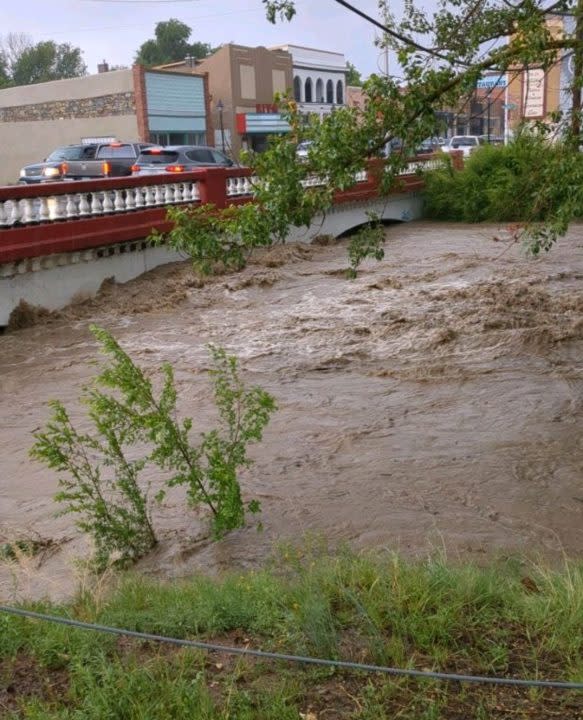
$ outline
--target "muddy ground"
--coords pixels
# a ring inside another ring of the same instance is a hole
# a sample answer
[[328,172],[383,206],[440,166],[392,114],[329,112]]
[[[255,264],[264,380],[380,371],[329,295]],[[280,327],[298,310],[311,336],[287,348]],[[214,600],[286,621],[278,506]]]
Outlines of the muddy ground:
[[385,261],[366,264],[355,282],[345,279],[346,241],[328,245],[283,247],[257,257],[243,272],[200,282],[187,263],[166,266],[122,287],[108,282],[99,298],[79,304],[55,316],[24,312],[15,324],[38,323],[0,337],[0,541],[36,538],[40,553],[0,566],[0,598],[41,594],[66,598],[86,571],[72,560],[88,552],[70,517],[54,518],[56,475],[28,458],[32,432],[47,420],[46,401],[59,397],[79,419],[79,389],[95,372],[96,345],[87,328],[92,321],[111,330],[136,361],[151,371],[167,360],[176,368],[181,410],[194,418],[196,429],[204,430],[214,418],[208,374],[207,342],[218,343],[240,358],[246,381],[263,386],[276,397],[279,407],[261,445],[251,451],[256,464],[242,475],[245,497],[257,497],[263,505],[261,533],[255,523],[215,544],[210,541],[204,519],[185,509],[182,492],[176,490],[154,515],[162,543],[139,567],[166,577],[185,575],[196,569],[214,570],[260,565],[277,541],[297,541],[311,533],[358,547],[389,548],[415,556],[440,548],[453,558],[483,559],[498,555],[578,556],[583,548],[583,404],[583,227],[577,225],[550,255],[531,260],[519,245],[507,243],[500,228],[423,222],[388,227]]

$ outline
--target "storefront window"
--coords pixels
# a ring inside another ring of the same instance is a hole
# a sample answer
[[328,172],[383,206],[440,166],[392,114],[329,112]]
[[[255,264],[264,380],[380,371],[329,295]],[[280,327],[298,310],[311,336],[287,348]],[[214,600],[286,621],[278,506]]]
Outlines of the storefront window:
[[152,142],[163,146],[170,145],[206,145],[206,134],[203,132],[196,132],[192,133],[184,132],[155,132],[150,134],[150,142]]

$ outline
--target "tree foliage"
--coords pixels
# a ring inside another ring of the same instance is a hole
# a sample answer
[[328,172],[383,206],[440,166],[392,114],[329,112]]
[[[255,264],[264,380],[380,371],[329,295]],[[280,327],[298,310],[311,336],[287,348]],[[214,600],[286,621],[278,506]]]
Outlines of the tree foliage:
[[10,85],[10,79],[7,59],[6,58],[3,52],[0,51],[0,88]]
[[9,33],[2,41],[0,47],[0,85],[25,85],[82,76],[86,74],[87,69],[82,57],[82,50],[67,43],[58,44],[53,41],[44,41],[34,44],[28,35],[21,33]]
[[[323,217],[332,204],[336,190],[346,190],[353,186],[356,178],[365,168],[367,154],[375,153],[371,147],[367,153],[369,136],[364,125],[358,135],[353,132],[358,120],[367,117],[354,108],[343,107],[323,118],[313,115],[307,124],[299,113],[296,103],[288,98],[279,97],[280,111],[291,127],[290,135],[270,136],[267,151],[260,153],[247,152],[243,160],[254,168],[253,191],[255,202],[231,206],[221,210],[207,205],[193,208],[169,208],[168,217],[174,228],[165,236],[155,236],[151,239],[157,243],[167,242],[177,251],[189,254],[199,272],[211,272],[218,262],[230,269],[242,268],[252,248],[286,242],[293,228],[309,228],[315,217]],[[362,260],[368,257],[382,258],[382,248],[378,241],[379,221],[371,218],[360,241],[356,242],[350,256],[350,276],[354,276]],[[385,175],[383,165],[377,168],[381,186],[393,186],[393,173]],[[310,140],[308,155],[303,162],[298,161],[298,144]],[[376,111],[373,103],[369,111],[373,118]]]
[[[514,77],[533,65],[548,71],[564,53],[583,54],[583,22],[583,0],[528,0],[515,4],[502,0],[443,0],[435,12],[425,11],[413,0],[408,0],[399,19],[390,13],[386,0],[378,0],[384,25],[374,18],[367,18],[384,32],[378,44],[396,53],[401,67],[402,79],[372,74],[362,86],[366,101],[362,108],[340,107],[324,117],[313,115],[302,116],[295,102],[288,97],[277,98],[283,115],[290,125],[290,133],[271,138],[265,154],[248,153],[243,160],[254,169],[255,208],[244,213],[236,210],[217,211],[205,237],[193,222],[181,223],[194,215],[182,214],[174,238],[182,250],[189,246],[199,260],[213,248],[212,262],[220,259],[221,252],[240,254],[256,245],[265,245],[274,240],[285,241],[293,227],[307,227],[331,209],[336,191],[348,190],[366,167],[377,176],[381,195],[399,187],[399,176],[425,138],[440,134],[438,112],[448,109],[467,113],[478,81],[485,73],[499,73]],[[534,251],[549,247],[564,232],[580,203],[580,171],[572,149],[583,145],[576,111],[552,118],[552,125],[538,122],[533,129],[541,135],[541,152],[545,153],[551,142],[550,128],[559,127],[565,152],[549,153],[545,173],[549,183],[538,183],[528,199],[529,209],[524,213],[522,236],[531,240]],[[350,257],[352,275],[363,257],[382,257],[378,237],[378,223],[369,224]],[[291,20],[296,13],[295,0],[263,0],[270,21]],[[558,34],[548,22],[556,12],[574,13],[579,32]],[[308,140],[308,156],[298,159],[298,146]],[[393,140],[398,140],[399,152],[386,152]]]
[[348,61],[347,65],[346,84],[350,86],[362,86],[363,82],[361,74],[357,69],[352,63]]
[[[544,137],[523,131],[510,143],[504,147],[485,145],[479,148],[467,158],[462,171],[453,171],[450,162],[444,162],[443,168],[429,172],[426,177],[425,206],[430,217],[467,222],[522,222],[528,219],[535,221],[547,221],[557,205],[576,199],[578,206],[572,205],[573,216],[581,216],[583,209],[583,193],[581,179],[571,191],[570,198],[555,197],[554,189],[560,185],[554,182],[552,173],[560,165],[571,175],[583,176],[583,155],[560,143],[549,146]],[[533,196],[540,200],[536,205],[532,204]]]
[[[347,119],[342,142],[335,148],[324,140],[337,120],[325,118],[317,129],[312,123],[308,133],[313,141],[309,159],[326,178],[329,188],[340,188],[346,180],[341,166],[355,163],[355,154],[350,148],[357,148],[361,160],[379,154],[380,149],[393,139],[402,141],[402,151],[383,159],[384,189],[388,188],[405,159],[427,137],[438,133],[436,111],[451,110],[467,113],[477,80],[486,73],[498,73],[516,77],[527,67],[542,68],[546,73],[563,55],[574,54],[576,68],[583,65],[583,0],[529,0],[513,3],[506,0],[443,0],[434,11],[426,10],[418,0],[407,0],[400,17],[391,12],[387,1],[379,0],[381,23],[374,16],[367,19],[383,32],[377,44],[396,53],[400,66],[400,80],[372,75],[363,85],[368,107]],[[565,230],[574,207],[572,189],[579,181],[577,162],[567,161],[565,154],[556,154],[551,160],[550,177],[554,176],[552,204],[545,220],[549,244]],[[554,129],[559,131],[561,142],[573,148],[582,146],[580,101],[581,73],[575,74],[572,91],[574,110],[552,118]],[[262,0],[271,22],[291,20],[302,8],[292,0]],[[525,234],[535,237],[541,229],[537,222],[538,209],[547,203],[550,190],[541,186],[530,200],[531,213],[525,223]],[[558,16],[574,16],[575,31],[559,33],[554,30],[549,20]],[[538,124],[549,145],[548,125]],[[287,141],[294,143],[297,139],[291,134]],[[364,33],[366,20],[360,13]]]
[[189,42],[193,30],[185,23],[173,18],[168,20],[157,23],[155,27],[155,37],[144,42],[137,51],[136,62],[150,67],[184,60],[188,56],[197,59],[203,59],[212,53],[213,49],[209,44],[200,42]]

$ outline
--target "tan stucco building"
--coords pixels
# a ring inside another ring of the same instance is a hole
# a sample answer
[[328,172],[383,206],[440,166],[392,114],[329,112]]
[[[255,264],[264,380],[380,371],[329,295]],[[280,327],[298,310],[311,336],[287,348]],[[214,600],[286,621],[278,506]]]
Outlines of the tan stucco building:
[[247,47],[228,43],[199,63],[196,69],[208,73],[210,93],[212,98],[212,114],[215,131],[215,145],[220,148],[224,136],[225,151],[237,157],[242,147],[260,151],[265,148],[268,135],[288,131],[289,127],[281,119],[274,101],[275,94],[291,91],[293,80],[291,55],[283,50],[269,50],[264,47]]

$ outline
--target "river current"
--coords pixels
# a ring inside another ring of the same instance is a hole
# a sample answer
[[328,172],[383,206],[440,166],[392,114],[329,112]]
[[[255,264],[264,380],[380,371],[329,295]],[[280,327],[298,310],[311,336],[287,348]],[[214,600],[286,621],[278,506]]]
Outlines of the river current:
[[[345,279],[346,243],[286,246],[256,256],[244,271],[200,282],[186,262],[166,266],[123,286],[106,283],[98,299],[81,301],[55,316],[38,313],[36,325],[0,336],[0,543],[34,537],[47,547],[35,557],[0,565],[0,598],[47,595],[57,598],[70,596],[85,571],[75,559],[88,554],[71,516],[55,517],[56,474],[28,457],[33,432],[48,419],[47,400],[59,398],[83,424],[79,392],[95,373],[96,344],[88,329],[91,322],[107,327],[139,364],[151,372],[168,360],[176,369],[180,411],[194,418],[195,430],[204,431],[214,420],[207,343],[219,344],[239,357],[245,381],[262,386],[275,396],[279,407],[261,443],[251,449],[254,465],[242,474],[244,496],[262,501],[261,531],[256,522],[215,544],[208,536],[206,519],[188,510],[178,489],[153,514],[162,541],[138,568],[169,578],[200,571],[259,566],[279,542],[301,542],[307,534],[325,538],[333,545],[346,540],[355,548],[388,548],[414,557],[438,550],[453,558],[504,556],[577,556],[583,549],[583,228],[576,225],[550,254],[533,260],[499,228],[422,222],[388,227],[384,262],[367,262],[355,281]],[[151,472],[147,478],[155,488],[162,479]]]

